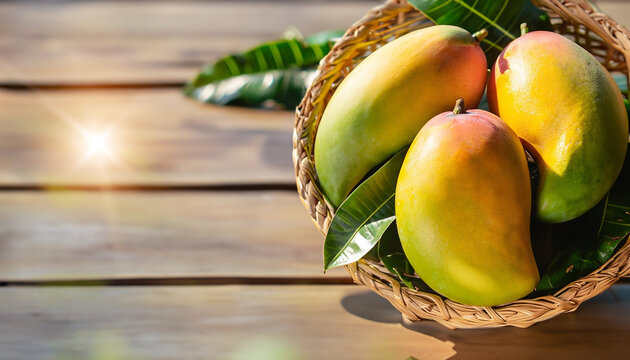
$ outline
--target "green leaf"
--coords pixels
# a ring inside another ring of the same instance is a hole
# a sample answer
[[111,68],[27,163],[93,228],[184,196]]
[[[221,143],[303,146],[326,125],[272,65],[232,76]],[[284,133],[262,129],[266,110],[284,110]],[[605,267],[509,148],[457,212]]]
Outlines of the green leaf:
[[553,30],[547,14],[535,6],[528,0],[409,0],[410,4],[422,12],[434,22],[440,24],[456,25],[465,29],[472,33],[476,32],[484,28],[488,30],[488,35],[481,43],[482,48],[486,54],[489,66],[492,64],[505,46],[520,35],[520,24],[526,22],[530,30]]
[[555,291],[573,281],[592,272],[610,259],[627,238],[630,231],[630,196],[626,193],[611,193],[603,201],[583,216],[570,222],[554,226],[553,236],[557,254],[543,275],[534,295],[536,296]]
[[340,31],[336,30],[312,35],[307,41],[296,38],[268,42],[241,53],[229,55],[205,67],[201,73],[188,85],[187,90],[221,80],[239,75],[285,69],[296,67],[304,67],[315,66],[330,50],[332,46],[331,40],[340,36]]
[[308,85],[303,82],[311,77],[317,64],[331,49],[334,41],[344,33],[340,29],[314,34],[304,39],[297,29],[291,28],[284,33],[285,39],[266,43],[241,53],[226,56],[207,66],[183,89],[185,94],[200,101],[222,105],[231,104],[255,106],[265,105],[267,100],[271,100],[288,108],[295,107],[302,98]]
[[612,255],[609,250],[615,250],[620,243],[630,232],[630,206],[616,204],[609,202],[606,210],[606,214],[603,221],[601,232],[599,238],[604,248],[600,250],[597,255],[597,260],[602,264],[608,260]]
[[397,230],[395,221],[384,233],[378,243],[378,255],[381,261],[390,273],[398,277],[403,284],[409,288],[426,292],[434,292],[428,285],[417,276],[412,266],[409,262],[403,250]]
[[573,220],[551,226],[551,236],[554,256],[541,277],[540,282],[536,288],[538,292],[559,288],[578,278],[580,274],[595,266],[594,256],[598,245],[596,241],[606,209],[606,200],[603,200],[592,209],[583,215]]
[[356,261],[370,251],[395,219],[394,198],[397,178],[407,150],[406,148],[395,155],[356,188],[339,207],[332,221],[324,242],[324,270],[348,264]]
[[281,105],[285,108],[293,108],[298,105],[316,73],[316,69],[304,69],[294,68],[285,70],[275,70],[252,74],[241,75],[218,81],[192,89],[189,96],[199,101],[221,105],[262,106],[271,105],[266,107]]

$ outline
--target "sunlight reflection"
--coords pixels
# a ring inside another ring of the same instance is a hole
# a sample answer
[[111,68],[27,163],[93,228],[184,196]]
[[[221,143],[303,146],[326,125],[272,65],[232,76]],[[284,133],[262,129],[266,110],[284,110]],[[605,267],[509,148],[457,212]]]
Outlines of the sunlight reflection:
[[[77,106],[73,103],[68,110],[68,105],[57,99],[49,92],[28,86],[23,73],[6,57],[0,56],[0,69],[9,72],[18,83],[27,87],[31,96],[57,119],[68,125],[76,131],[65,142],[72,147],[71,151],[77,154],[75,158],[77,162],[66,169],[72,173],[81,171],[83,178],[91,178],[98,177],[100,182],[108,183],[112,165],[119,169],[130,170],[130,165],[122,159],[125,158],[122,145],[114,141],[118,131],[117,127],[129,116],[137,110],[135,105],[137,97],[130,96],[126,105],[117,109],[101,108],[101,104],[96,102],[91,106]],[[85,173],[90,170],[97,170],[97,173]],[[93,114],[99,114],[98,118],[94,118]]]
[[104,133],[88,133],[84,134],[87,146],[86,155],[90,157],[95,156],[103,155],[109,157],[113,156],[112,155],[110,147],[108,143],[109,131]]
[[[114,175],[133,169],[125,160],[125,135],[124,121],[137,111],[138,96],[128,96],[124,105],[115,108],[103,107],[103,101],[83,102],[84,98],[78,97],[73,92],[68,92],[69,96],[61,97],[52,92],[30,87],[25,75],[8,59],[0,54],[0,69],[11,74],[15,81],[29,89],[28,96],[33,98],[37,104],[47,111],[51,122],[59,121],[59,130],[54,133],[57,154],[50,158],[64,162],[62,170],[69,171],[62,176],[72,176],[71,180],[80,185],[114,185],[121,181]],[[104,191],[96,198],[98,204],[94,206],[95,211],[103,211],[106,217],[105,223],[112,224],[118,223],[119,214],[114,193],[110,191]],[[71,206],[79,206],[78,194],[62,192],[53,197],[57,202]],[[116,248],[123,245],[115,232],[107,232],[107,248]],[[72,103],[66,100],[73,99]]]
[[117,163],[118,161],[113,150],[112,135],[114,127],[110,126],[104,130],[98,131],[94,131],[88,130],[79,125],[75,125],[75,127],[83,137],[84,148],[84,152],[81,158],[79,166],[84,163],[91,160],[107,160],[112,163]]

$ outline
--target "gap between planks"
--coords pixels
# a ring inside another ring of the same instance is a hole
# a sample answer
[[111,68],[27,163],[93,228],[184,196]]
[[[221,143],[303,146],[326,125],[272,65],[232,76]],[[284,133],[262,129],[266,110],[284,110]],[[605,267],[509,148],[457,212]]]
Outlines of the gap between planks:
[[[355,285],[352,279],[344,276],[323,277],[228,277],[180,277],[146,278],[141,277],[125,278],[93,279],[38,280],[0,280],[0,287],[90,287],[113,286],[215,286],[238,285],[259,285],[263,286],[286,285]],[[630,277],[618,279],[617,284],[630,284]]]
[[0,192],[18,192],[22,191],[27,192],[50,191],[79,191],[94,192],[108,191],[131,192],[188,192],[192,191],[207,192],[227,192],[250,191],[287,191],[296,192],[296,187],[295,183],[279,183],[236,183],[202,184],[0,184]]
[[62,83],[58,82],[52,83],[29,83],[7,82],[0,82],[0,89],[15,91],[31,91],[84,90],[110,90],[133,89],[150,89],[173,88],[182,88],[185,84],[185,82],[154,82],[114,83]]
[[125,278],[103,279],[77,279],[55,280],[0,280],[0,287],[63,286],[67,287],[90,286],[174,286],[243,285],[350,285],[354,284],[351,278],[338,276],[330,277],[230,277],[213,276],[215,277],[180,277],[146,278],[141,277]]

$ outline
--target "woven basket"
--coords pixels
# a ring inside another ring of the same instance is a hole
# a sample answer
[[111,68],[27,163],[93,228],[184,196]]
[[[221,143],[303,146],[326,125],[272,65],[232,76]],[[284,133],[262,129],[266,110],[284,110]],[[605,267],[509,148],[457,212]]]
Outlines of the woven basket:
[[[402,313],[404,320],[415,321],[426,319],[434,320],[449,328],[481,328],[507,326],[526,327],[562,313],[574,311],[582,302],[603,292],[622,277],[630,274],[630,240],[607,262],[590,274],[569,284],[551,296],[520,300],[494,307],[484,307],[464,305],[437,295],[413,290],[404,286],[379,263],[364,259],[345,267],[357,284],[363,284],[391,302]],[[422,13],[416,10],[404,0],[389,0],[384,5],[374,8],[350,28],[319,65],[319,72],[296,111],[296,118],[293,137],[293,159],[299,195],[319,230],[325,235],[334,214],[334,208],[327,203],[318,187],[316,170],[314,166],[313,149],[318,125],[325,107],[338,85],[357,64],[379,47],[411,31],[434,25]],[[534,3],[549,14],[555,30],[586,48],[611,72],[621,72],[627,75],[630,61],[630,32],[607,16],[595,10],[583,0],[539,0]]]

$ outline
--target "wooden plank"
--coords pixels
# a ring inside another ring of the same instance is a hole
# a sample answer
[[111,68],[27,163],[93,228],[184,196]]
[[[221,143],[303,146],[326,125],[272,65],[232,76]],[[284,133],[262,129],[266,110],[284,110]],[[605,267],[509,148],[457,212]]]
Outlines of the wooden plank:
[[218,276],[277,277],[324,277],[347,276],[343,268],[324,274],[322,270],[322,250],[323,238],[310,219],[295,193],[283,191],[207,192],[60,192],[0,192],[0,280],[110,279],[142,277],[157,278]]
[[320,2],[228,1],[102,1],[78,2],[74,1],[0,2],[0,82],[39,83],[137,83],[184,82],[192,78],[203,65],[227,53],[244,50],[261,42],[277,39],[290,26],[296,26],[306,35],[319,31],[339,28],[346,29],[379,2],[335,1]]
[[507,358],[514,359],[572,359],[627,358],[627,339],[630,334],[630,286],[618,286],[583,305],[577,312],[564,315],[526,329],[448,330],[431,321],[405,328],[400,322],[400,316],[384,299],[355,286],[228,286],[210,287],[2,288],[0,292],[3,300],[0,304],[0,359],[73,359],[96,358],[119,359],[172,359],[176,358],[197,359],[406,359],[412,356],[418,359],[444,359],[453,357],[471,359]]
[[[106,1],[76,2],[70,1],[38,2],[8,2],[0,3],[0,66],[0,82],[47,83],[129,83],[183,82],[191,78],[202,65],[227,53],[242,50],[263,41],[274,39],[290,25],[298,26],[305,34],[332,28],[346,28],[379,2],[375,1],[280,2],[256,1],[254,7],[250,1],[152,1],[149,6],[145,2]],[[596,1],[600,8],[630,28],[630,5],[623,1]]]
[[[276,39],[288,26],[296,26],[306,34],[334,28],[346,29],[380,1],[284,1],[280,2],[268,1],[153,1],[149,3],[138,1],[94,1],[86,2],[66,1],[42,2],[22,2],[0,2],[0,78],[0,83],[55,84],[59,83],[86,84],[147,83],[182,82],[189,80],[203,65],[227,53],[243,50],[261,42]],[[630,27],[630,4],[622,1],[605,0],[596,2],[603,11],[610,14],[626,27]]]
[[[33,184],[172,184],[178,185],[209,184],[295,183],[291,154],[294,114],[289,111],[272,111],[203,105],[183,97],[178,89],[146,89],[142,90],[113,90],[25,92],[0,90],[0,124],[0,152],[9,155],[0,157],[0,185]],[[89,145],[80,129],[98,132],[111,131],[109,138],[114,161],[105,156],[84,157]]]

